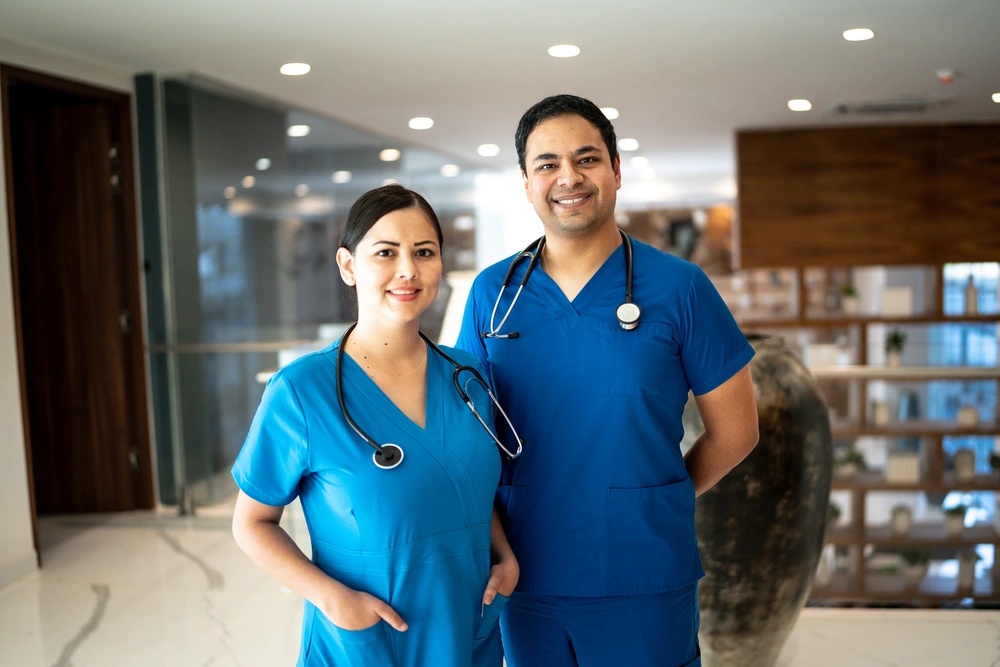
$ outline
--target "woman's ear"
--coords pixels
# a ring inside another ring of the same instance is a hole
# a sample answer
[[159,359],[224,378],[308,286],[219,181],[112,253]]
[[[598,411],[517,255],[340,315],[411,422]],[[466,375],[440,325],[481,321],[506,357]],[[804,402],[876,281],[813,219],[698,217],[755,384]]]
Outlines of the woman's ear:
[[336,259],[342,279],[348,286],[355,286],[356,282],[354,271],[354,257],[347,248],[342,247],[338,249]]

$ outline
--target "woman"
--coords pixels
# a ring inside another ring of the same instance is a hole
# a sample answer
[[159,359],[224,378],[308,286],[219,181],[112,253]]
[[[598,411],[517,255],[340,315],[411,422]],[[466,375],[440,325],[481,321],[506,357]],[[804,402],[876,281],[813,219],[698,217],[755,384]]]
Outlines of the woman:
[[[493,401],[476,376],[482,366],[469,354],[448,348],[447,355],[420,336],[419,317],[437,295],[442,273],[442,233],[435,213],[420,194],[391,184],[364,194],[350,210],[337,256],[341,277],[358,292],[358,322],[339,342],[282,368],[269,382],[233,473],[240,490],[232,526],[238,544],[265,572],[306,599],[299,665],[500,667],[502,658],[497,619],[518,578],[518,568],[492,505],[502,465],[492,430]],[[279,525],[283,506],[300,496],[313,547],[311,562]],[[477,414],[465,404],[458,386],[467,392]]]

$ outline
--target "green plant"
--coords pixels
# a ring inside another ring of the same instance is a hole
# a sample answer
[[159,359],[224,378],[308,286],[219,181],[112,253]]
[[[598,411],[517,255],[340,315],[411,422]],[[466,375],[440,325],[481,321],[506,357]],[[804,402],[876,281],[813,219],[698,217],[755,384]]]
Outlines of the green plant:
[[858,468],[864,470],[868,468],[863,454],[855,449],[845,447],[837,450],[834,456],[833,461],[835,467],[839,467],[850,464],[856,464]]
[[842,286],[841,293],[843,297],[854,297],[858,296],[858,292],[856,288],[852,285],[848,283]]
[[886,333],[885,342],[885,348],[886,352],[890,352],[894,351],[898,352],[902,352],[907,339],[907,334],[899,329],[895,329],[887,334]]
[[842,510],[838,503],[831,500],[828,505],[827,520],[827,525],[829,526],[836,523],[842,515]]
[[930,549],[919,547],[911,547],[909,548],[903,548],[898,550],[898,554],[901,559],[909,565],[925,565],[930,561],[931,553]]
[[990,452],[989,463],[992,469],[996,470],[1000,469],[1000,453],[994,452]]
[[943,511],[946,516],[958,516],[963,517],[967,514],[968,506],[966,505],[959,505],[949,508],[945,508]]

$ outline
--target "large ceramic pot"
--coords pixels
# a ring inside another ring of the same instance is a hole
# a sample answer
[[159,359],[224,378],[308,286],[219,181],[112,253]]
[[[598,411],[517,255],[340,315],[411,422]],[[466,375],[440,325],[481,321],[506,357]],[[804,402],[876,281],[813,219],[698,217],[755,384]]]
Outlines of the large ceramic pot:
[[[823,546],[831,481],[832,449],[828,409],[816,380],[779,337],[750,336],[756,354],[751,365],[758,409],[760,438],[756,449],[720,482],[697,500],[696,531],[706,576],[700,583],[701,626],[700,639],[705,667],[770,667],[774,664],[807,599]],[[692,443],[704,430],[693,399],[685,412],[685,442]]]

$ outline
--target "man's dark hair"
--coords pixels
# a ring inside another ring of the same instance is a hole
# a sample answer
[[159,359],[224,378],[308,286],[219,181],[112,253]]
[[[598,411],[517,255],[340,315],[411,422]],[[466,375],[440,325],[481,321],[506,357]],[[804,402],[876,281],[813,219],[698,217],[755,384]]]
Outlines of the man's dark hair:
[[527,110],[520,119],[515,135],[515,145],[521,170],[526,173],[525,152],[528,137],[541,122],[554,117],[568,115],[577,115],[588,121],[599,130],[608,150],[612,164],[617,156],[616,137],[614,127],[601,110],[592,101],[573,95],[563,94],[548,97],[537,103]]

